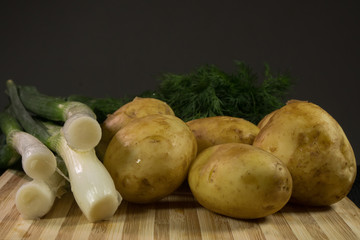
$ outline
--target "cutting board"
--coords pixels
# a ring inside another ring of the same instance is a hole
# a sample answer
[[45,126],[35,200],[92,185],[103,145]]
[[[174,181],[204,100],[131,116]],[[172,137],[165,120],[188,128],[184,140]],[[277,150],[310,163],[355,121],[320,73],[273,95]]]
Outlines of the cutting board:
[[346,198],[329,207],[323,207],[309,208],[288,204],[280,211],[270,216],[255,220],[240,220],[218,215],[202,207],[196,202],[188,188],[182,187],[173,194],[158,202],[144,205],[135,204],[123,201],[114,216],[109,220],[96,223],[89,223],[79,209],[71,193],[65,194],[61,199],[57,199],[52,209],[44,218],[36,220],[23,220],[16,208],[14,199],[17,190],[21,185],[29,180],[21,171],[7,170],[0,178],[0,239],[43,239],[47,240],[56,239],[76,240],[93,239],[129,239],[133,240],[142,239],[189,239],[193,240],[198,239],[274,239],[278,240],[283,239],[332,239],[341,240],[360,239],[360,209],[350,200]]

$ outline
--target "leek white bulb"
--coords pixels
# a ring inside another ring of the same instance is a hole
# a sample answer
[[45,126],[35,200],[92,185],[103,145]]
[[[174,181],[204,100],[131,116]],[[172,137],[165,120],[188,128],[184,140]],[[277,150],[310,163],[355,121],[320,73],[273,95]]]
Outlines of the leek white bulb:
[[58,153],[60,154],[66,165],[68,171],[72,193],[79,207],[83,213],[90,222],[94,222],[111,218],[119,206],[122,199],[115,187],[114,183],[109,173],[97,157],[94,149],[87,151],[77,151],[68,146],[65,139],[61,135],[58,140],[57,149]]
[[90,115],[81,113],[79,114],[75,114],[70,117],[65,123],[63,128],[64,134],[65,139],[66,139],[69,146],[77,150],[86,151],[91,149],[95,147],[99,142],[101,138],[101,128],[99,124],[95,118]]
[[17,208],[21,215],[25,219],[37,219],[42,217],[48,213],[51,209],[54,203],[56,197],[60,197],[67,191],[63,187],[67,184],[64,178],[56,172],[46,180],[33,180],[22,185],[18,190],[16,194],[15,203]]
[[33,181],[26,183],[20,187],[16,194],[16,198],[15,200],[17,208],[21,215],[25,219],[37,219],[43,217],[50,210],[53,205],[55,199],[55,195],[52,192],[48,185],[42,181],[34,180]]
[[25,132],[19,131],[12,133],[11,140],[16,150],[22,157],[22,166],[26,174],[33,179],[44,180],[48,178],[55,172],[57,164],[56,159],[53,153],[41,142],[37,138]]
[[63,128],[64,136],[69,146],[77,150],[85,151],[89,150],[93,148],[98,144],[100,140],[102,135],[102,131],[100,125],[96,119],[95,113],[86,105],[79,102],[68,102],[64,108],[64,113],[63,111],[65,122]]

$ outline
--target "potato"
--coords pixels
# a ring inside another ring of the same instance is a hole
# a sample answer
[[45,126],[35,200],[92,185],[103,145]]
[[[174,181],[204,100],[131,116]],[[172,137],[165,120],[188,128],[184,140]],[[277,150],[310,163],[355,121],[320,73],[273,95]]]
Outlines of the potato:
[[259,129],[263,128],[268,122],[275,113],[277,110],[275,110],[265,116],[264,117],[257,125]]
[[201,205],[210,210],[217,213],[235,218],[252,219],[264,217],[276,212],[282,208],[288,201],[291,195],[292,187],[292,179],[290,173],[284,164],[277,158],[271,154],[258,148],[246,144],[238,143],[227,143],[209,147],[200,153],[191,165],[188,176],[188,182],[191,190],[194,196]]
[[110,142],[106,151],[104,159],[104,165],[108,170],[114,181],[116,188],[124,199],[130,202],[141,203],[147,203],[156,201],[168,195],[178,188],[185,181],[191,161],[195,158],[197,150],[196,140],[191,131],[185,123],[177,117],[170,115],[163,115],[157,114],[147,116],[133,120],[117,132]]
[[255,139],[253,145],[263,149],[275,155],[285,163],[292,175],[293,181],[293,193],[290,201],[301,204],[315,206],[330,205],[344,198],[350,191],[356,175],[356,162],[353,150],[345,134],[340,126],[333,117],[320,107],[312,103],[303,101],[290,101],[283,107],[278,110],[261,130]]
[[225,116],[216,116],[205,118],[197,119],[187,122],[188,125],[193,132],[196,138],[198,146],[198,152],[200,152],[206,148],[216,145],[224,143],[228,143],[235,142],[241,143],[252,144],[255,137],[259,131],[258,127],[252,123],[244,119],[240,118]]
[[164,102],[160,100],[152,98],[145,98],[135,97],[132,101],[124,105],[112,114],[108,115],[105,121],[101,124],[102,132],[102,137],[100,142],[96,148],[97,155],[101,159],[103,159],[106,149],[110,141],[117,131],[122,128],[132,120],[138,118],[153,114],[159,114],[174,115],[174,113],[170,106],[169,106]]

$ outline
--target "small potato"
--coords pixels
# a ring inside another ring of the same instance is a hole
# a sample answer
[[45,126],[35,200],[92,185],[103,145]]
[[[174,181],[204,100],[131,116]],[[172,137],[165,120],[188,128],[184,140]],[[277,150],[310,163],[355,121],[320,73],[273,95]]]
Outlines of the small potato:
[[102,136],[101,140],[96,148],[97,156],[102,160],[104,156],[107,147],[110,141],[117,131],[121,129],[133,119],[142,117],[153,114],[159,114],[174,115],[174,113],[170,106],[164,102],[160,100],[152,98],[147,98],[135,97],[132,101],[124,105],[112,114],[109,115],[101,125],[102,131]]
[[104,161],[104,165],[108,170],[114,181],[116,188],[124,199],[130,202],[141,203],[147,203],[156,201],[168,195],[178,188],[185,181],[191,161],[196,157],[197,146],[195,138],[185,122],[174,116],[156,114],[134,119],[116,133],[110,142],[105,154]]
[[265,151],[247,144],[237,143],[228,143],[210,147],[201,152],[193,162],[190,168],[188,176],[188,182],[191,190],[194,196],[201,205],[210,210],[217,213],[235,218],[252,219],[264,217],[276,212],[282,208],[288,201],[291,195],[292,187],[292,179],[290,173],[286,167],[279,159]]
[[252,144],[255,138],[259,131],[258,127],[252,123],[244,119],[240,118],[225,116],[217,116],[205,118],[197,119],[187,122],[187,124],[190,128],[194,134],[196,138],[198,146],[198,153],[199,153],[206,148],[219,144],[235,142],[239,143]]
[[356,162],[353,150],[345,134],[339,124],[324,110],[320,107],[310,102],[292,100],[288,102],[285,106],[277,110],[264,127],[260,131],[254,141],[253,145],[263,149],[273,154],[285,163],[292,175],[293,181],[293,193],[290,201],[301,204],[315,206],[330,205],[344,198],[350,191],[356,175]]

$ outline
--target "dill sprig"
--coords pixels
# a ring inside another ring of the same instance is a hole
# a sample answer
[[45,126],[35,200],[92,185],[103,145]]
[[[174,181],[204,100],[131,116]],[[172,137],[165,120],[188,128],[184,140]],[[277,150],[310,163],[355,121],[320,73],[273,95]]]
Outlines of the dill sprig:
[[181,75],[170,73],[163,74],[160,79],[160,84],[157,90],[151,93],[147,92],[139,96],[151,96],[167,102],[172,108],[177,116],[185,121],[199,118],[224,115],[244,118],[256,124],[267,114],[276,109],[284,105],[284,99],[291,85],[291,79],[289,74],[273,74],[270,70],[270,68],[266,63],[263,82],[259,82],[259,77],[249,66],[242,62],[236,62],[236,72],[231,74],[225,72],[213,65],[205,65],[198,68],[193,72]]

